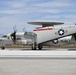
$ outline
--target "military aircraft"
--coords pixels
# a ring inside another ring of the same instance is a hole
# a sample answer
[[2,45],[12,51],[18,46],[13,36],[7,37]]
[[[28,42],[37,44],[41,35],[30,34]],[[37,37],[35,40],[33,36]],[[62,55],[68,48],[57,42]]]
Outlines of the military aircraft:
[[76,43],[76,25],[66,26],[64,28],[63,24],[61,27],[56,27],[56,25],[60,25],[65,23],[61,22],[54,22],[46,21],[48,22],[44,21],[37,21],[33,22],[26,22],[29,24],[38,25],[42,25],[42,27],[38,27],[33,30],[33,32],[26,32],[23,34],[23,38],[22,36],[17,36],[17,34],[16,33],[12,33],[11,36],[14,43],[17,44],[17,38],[20,38],[26,40],[26,43],[24,43],[29,45],[29,43],[32,47],[32,50],[36,50],[38,46],[39,51],[40,50],[41,50],[43,45],[58,45],[69,44]]
[[[34,21],[36,22],[26,22],[29,24],[38,25],[42,25],[42,27],[38,27],[33,30],[33,32],[26,32],[28,31],[22,32],[16,32],[16,30],[14,30],[14,32],[10,34],[5,35],[1,38],[0,39],[0,44],[2,44],[2,47],[0,48],[5,49],[4,45],[6,44],[10,44],[8,45],[13,44],[19,45],[17,44],[24,45],[31,45],[32,46],[32,50],[36,50],[38,46],[39,51],[40,50],[42,49],[42,46],[47,45],[63,45],[76,44],[76,25],[66,26],[64,26],[60,24],[65,24],[62,22],[54,22],[46,21],[48,22],[44,21],[36,21],[38,22]],[[56,27],[56,25],[60,25],[62,26],[59,27]]]

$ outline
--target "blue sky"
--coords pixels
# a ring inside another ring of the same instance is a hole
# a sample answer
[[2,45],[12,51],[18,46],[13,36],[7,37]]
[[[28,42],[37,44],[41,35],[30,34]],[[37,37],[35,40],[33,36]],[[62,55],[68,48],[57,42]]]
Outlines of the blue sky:
[[68,24],[75,24],[76,22],[76,0],[0,0],[0,33],[6,34],[7,33],[13,32],[13,26],[17,25],[15,26],[17,26],[17,31],[22,31],[22,27],[23,29],[25,26],[27,31],[31,31],[37,26],[29,25],[27,23],[28,21],[43,20],[58,21],[60,21],[65,22],[66,26]]

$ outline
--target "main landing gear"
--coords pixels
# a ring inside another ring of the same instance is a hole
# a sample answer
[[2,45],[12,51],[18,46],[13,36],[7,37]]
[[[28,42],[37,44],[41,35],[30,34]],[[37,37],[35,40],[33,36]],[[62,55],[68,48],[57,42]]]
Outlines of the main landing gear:
[[42,45],[39,44],[38,47],[39,50],[42,50]]
[[[36,50],[37,49],[36,44],[35,42],[32,46],[32,50]],[[38,49],[41,50],[42,50],[42,45],[40,44],[38,44]]]

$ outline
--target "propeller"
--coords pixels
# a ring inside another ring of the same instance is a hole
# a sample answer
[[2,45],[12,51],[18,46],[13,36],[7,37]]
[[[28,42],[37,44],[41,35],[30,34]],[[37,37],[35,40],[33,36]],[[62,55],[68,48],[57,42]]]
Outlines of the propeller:
[[11,34],[12,39],[15,43],[16,39],[16,31],[17,33],[16,24],[13,28],[14,32],[12,33]]

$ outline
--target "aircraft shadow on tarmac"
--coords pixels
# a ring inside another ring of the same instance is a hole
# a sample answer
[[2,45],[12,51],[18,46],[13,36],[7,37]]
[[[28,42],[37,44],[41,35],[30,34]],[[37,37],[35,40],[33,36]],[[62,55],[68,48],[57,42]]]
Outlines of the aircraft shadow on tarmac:
[[68,49],[68,51],[76,51],[76,48],[70,48],[72,49]]
[[14,50],[19,51],[55,51],[59,49],[54,48],[43,48],[42,50],[36,49],[37,50],[33,50],[30,48],[6,48],[8,49],[3,49],[5,50],[14,51],[12,50],[16,51]]
[[[54,48],[43,48],[42,50],[36,49],[38,50],[33,50],[34,51],[44,51],[51,50],[52,51],[57,49]],[[31,50],[30,48],[24,48],[20,50],[26,51],[27,50]]]
[[[66,49],[60,48],[43,48],[42,50],[36,49],[38,50],[33,50],[30,48],[15,48],[11,49],[13,48],[10,49],[8,48],[9,51],[15,50],[20,51],[76,51],[76,48],[67,48],[69,49],[65,48]],[[7,50],[6,48],[5,50]]]
[[[70,48],[66,50],[67,49],[62,49],[58,48],[60,49],[52,48],[44,48],[41,50],[37,49],[36,51],[76,51],[76,48]],[[32,49],[29,48],[20,49],[23,51],[27,51]],[[34,49],[33,51],[35,51]]]
[[[28,49],[27,48],[23,49],[20,50],[24,51],[27,51],[32,49]],[[32,50],[33,51],[43,51],[48,49],[37,50],[39,49],[35,50]]]

